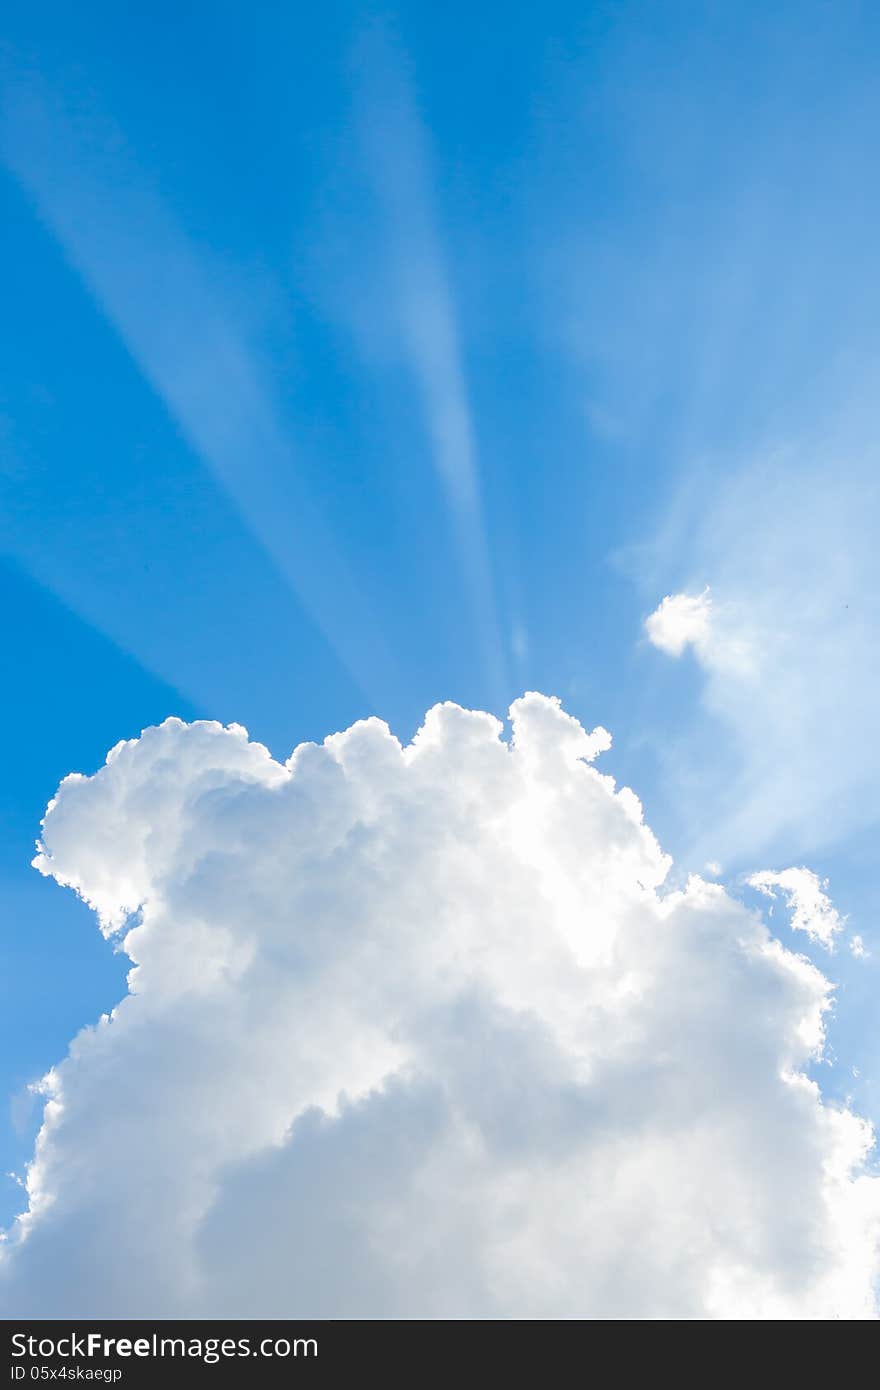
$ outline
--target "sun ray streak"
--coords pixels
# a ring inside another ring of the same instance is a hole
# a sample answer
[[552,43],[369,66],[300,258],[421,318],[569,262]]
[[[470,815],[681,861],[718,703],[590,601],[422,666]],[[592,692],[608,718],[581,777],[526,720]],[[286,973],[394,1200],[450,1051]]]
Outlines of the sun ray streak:
[[364,75],[360,92],[360,127],[373,188],[381,209],[390,252],[390,273],[400,335],[416,381],[434,466],[447,499],[460,561],[490,680],[503,708],[508,681],[498,619],[475,436],[464,371],[456,311],[434,205],[430,155],[426,135],[406,73],[404,60],[378,24],[361,37],[356,67]]
[[25,82],[14,76],[7,83],[0,127],[0,156],[19,183],[187,440],[234,503],[246,523],[353,676],[376,703],[395,680],[396,664],[366,597],[362,576],[353,573],[299,474],[285,426],[259,362],[225,302],[222,286],[141,170],[112,121],[93,110],[71,114],[31,72]]

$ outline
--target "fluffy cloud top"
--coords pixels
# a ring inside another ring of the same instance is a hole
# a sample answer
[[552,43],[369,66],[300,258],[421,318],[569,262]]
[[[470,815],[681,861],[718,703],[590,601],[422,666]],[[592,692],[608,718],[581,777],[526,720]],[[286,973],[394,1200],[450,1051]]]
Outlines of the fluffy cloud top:
[[513,704],[511,742],[492,716],[438,705],[407,748],[374,718],[277,762],[241,728],[171,720],[114,749],[96,776],[66,778],[46,817],[38,868],[83,895],[131,958],[130,991],[109,1016],[82,1032],[45,1082],[46,1114],[28,1176],[29,1206],[2,1249],[0,1296],[6,1316],[633,1316],[874,1317],[880,1196],[866,1165],[871,1129],[846,1109],[826,1103],[804,1070],[820,1051],[829,984],[815,967],[774,940],[757,914],[697,877],[682,891],[662,892],[668,866],[633,796],[588,765],[610,741],[603,729],[589,734],[553,701],[532,693]]

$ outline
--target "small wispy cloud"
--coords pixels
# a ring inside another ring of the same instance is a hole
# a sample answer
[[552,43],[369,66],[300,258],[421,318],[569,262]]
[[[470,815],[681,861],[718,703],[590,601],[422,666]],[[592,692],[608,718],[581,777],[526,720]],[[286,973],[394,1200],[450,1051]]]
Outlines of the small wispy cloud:
[[[781,871],[760,871],[749,876],[746,881],[749,885],[772,899],[781,893],[791,911],[791,929],[805,932],[810,939],[832,950],[835,938],[844,928],[845,920],[837,910],[825,891],[829,884],[806,867],[792,867]],[[850,943],[854,954],[860,953]],[[861,938],[855,937],[852,942],[861,942]]]
[[[848,447],[841,425],[841,439],[828,439],[822,448],[759,452],[756,458],[711,483],[704,474],[697,495],[682,494],[677,525],[660,533],[650,566],[681,570],[683,549],[689,572],[710,578],[712,593],[687,585],[665,599],[647,620],[648,637],[669,656],[691,649],[705,677],[701,700],[716,725],[709,760],[702,730],[689,729],[694,754],[688,776],[706,783],[706,801],[692,830],[694,863],[717,855],[741,863],[758,855],[788,858],[841,842],[854,826],[865,827],[880,818],[880,761],[873,733],[879,690],[876,655],[880,584],[876,536],[880,499],[875,463],[855,438]],[[842,454],[847,466],[833,466]]]
[[657,609],[645,619],[645,629],[648,639],[654,646],[670,655],[679,657],[688,645],[704,651],[709,640],[712,611],[710,592],[708,586],[700,593],[695,595],[680,593],[664,597]]

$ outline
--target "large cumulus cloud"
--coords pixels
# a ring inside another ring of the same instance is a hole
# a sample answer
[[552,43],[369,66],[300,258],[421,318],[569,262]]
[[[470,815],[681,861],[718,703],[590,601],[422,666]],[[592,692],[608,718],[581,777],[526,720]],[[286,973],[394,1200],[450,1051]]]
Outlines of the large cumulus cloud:
[[830,986],[817,969],[771,936],[759,915],[699,878],[682,891],[663,891],[669,863],[643,820],[637,798],[589,765],[611,741],[603,729],[588,733],[553,701],[532,693],[512,706],[512,739],[492,716],[438,705],[408,748],[372,719],[277,762],[241,728],[173,720],[115,748],[95,777],[68,777],[48,810],[37,867],[79,892],[133,960],[128,993],[109,1016],[82,1032],[44,1083],[47,1110],[28,1177],[29,1206],[3,1246],[0,1292],[5,1312],[49,1315],[620,1316],[873,1316],[878,1237],[878,1181],[865,1166],[871,1130],[849,1111],[826,1103],[805,1070],[820,1051]]

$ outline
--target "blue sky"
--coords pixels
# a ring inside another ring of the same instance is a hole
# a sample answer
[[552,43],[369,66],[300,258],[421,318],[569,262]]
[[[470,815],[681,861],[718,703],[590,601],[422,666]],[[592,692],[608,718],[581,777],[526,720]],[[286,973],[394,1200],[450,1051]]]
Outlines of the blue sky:
[[[526,688],[560,695],[572,713],[615,734],[606,767],[643,797],[648,821],[684,870],[717,858],[726,877],[805,861],[822,875],[872,955],[857,961],[843,948],[826,968],[842,987],[827,1086],[879,1121],[876,974],[877,672],[872,668],[878,597],[875,379],[880,358],[876,174],[880,18],[875,7],[850,3],[482,6],[109,6],[9,6],[1,50],[0,188],[3,197],[0,570],[3,599],[5,774],[1,788],[0,1169],[21,1169],[39,1117],[23,1089],[62,1054],[72,1033],[118,999],[124,970],[80,904],[29,868],[40,818],[62,775],[96,769],[110,746],[171,714],[241,722],[277,755],[375,712],[409,738],[429,705],[445,698],[499,713]],[[688,654],[673,662],[646,643],[641,623],[665,594],[706,586],[743,619],[769,654],[746,692]],[[11,1216],[19,1195],[9,1179],[0,1206]]]

